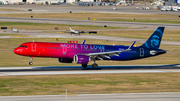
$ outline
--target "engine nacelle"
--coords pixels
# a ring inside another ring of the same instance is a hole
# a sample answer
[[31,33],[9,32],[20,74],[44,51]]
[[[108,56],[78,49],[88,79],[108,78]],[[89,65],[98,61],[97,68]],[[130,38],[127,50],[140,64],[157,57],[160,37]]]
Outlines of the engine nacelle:
[[72,63],[73,59],[69,58],[58,58],[58,61],[61,63]]
[[88,64],[89,60],[90,61],[92,60],[88,57],[90,56],[82,55],[75,55],[74,58],[74,62],[78,64]]

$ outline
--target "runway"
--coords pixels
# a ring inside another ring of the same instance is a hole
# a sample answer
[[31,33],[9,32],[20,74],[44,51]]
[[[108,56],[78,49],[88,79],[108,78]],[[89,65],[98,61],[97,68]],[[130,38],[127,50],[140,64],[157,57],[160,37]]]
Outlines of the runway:
[[157,23],[149,23],[133,22],[128,22],[112,21],[101,21],[85,20],[75,20],[56,18],[23,18],[7,17],[0,17],[0,21],[17,22],[22,22],[39,23],[45,23],[60,24],[64,24],[81,25],[89,25],[104,26],[104,25],[109,26],[127,27],[129,27],[140,28],[152,30],[153,28],[153,30],[160,26],[162,26],[166,27],[166,30],[178,30],[180,26],[180,24],[173,24]]
[[111,94],[77,94],[71,95],[65,96],[67,95],[45,95],[27,96],[2,96],[1,95],[0,100],[5,101],[179,101],[180,97],[180,93],[178,91],[177,93],[171,92],[164,92],[162,93],[129,93]]
[[97,69],[93,69],[92,66],[89,66],[85,69],[84,69],[80,66],[53,66],[47,67],[49,66],[39,67],[1,67],[0,70],[0,76],[12,76],[29,75],[57,75],[74,74],[106,74],[123,73],[157,73],[174,72],[180,72],[180,65],[178,64],[174,64],[176,65],[121,65],[107,66],[103,66],[103,65],[98,67]]

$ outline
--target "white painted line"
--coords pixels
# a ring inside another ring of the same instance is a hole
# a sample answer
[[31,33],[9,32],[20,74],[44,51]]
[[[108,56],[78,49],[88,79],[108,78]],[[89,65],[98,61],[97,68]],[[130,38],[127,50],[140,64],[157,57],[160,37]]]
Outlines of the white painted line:
[[101,71],[94,70],[92,71],[47,71],[49,72],[45,71],[42,71],[38,72],[40,71],[36,72],[38,71],[28,72],[3,72],[4,75],[18,76],[23,75],[58,75],[73,74],[107,74],[122,73],[161,73],[168,72],[168,71],[152,70],[131,70],[127,71],[129,70],[123,71],[121,70],[117,71],[118,70],[111,71],[107,70]]

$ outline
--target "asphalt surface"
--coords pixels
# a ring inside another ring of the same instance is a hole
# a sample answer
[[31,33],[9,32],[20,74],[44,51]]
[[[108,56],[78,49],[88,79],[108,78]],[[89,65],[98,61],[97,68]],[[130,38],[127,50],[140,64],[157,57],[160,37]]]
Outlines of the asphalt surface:
[[54,66],[36,67],[1,67],[0,70],[0,76],[11,76],[28,75],[55,75],[72,74],[105,74],[122,73],[157,73],[174,72],[180,72],[180,66],[179,64],[176,64],[172,65],[118,65],[110,66],[106,65],[98,66],[98,68],[97,69],[93,69],[91,65],[90,65],[85,69],[80,66]]
[[180,93],[178,91],[177,93],[171,92],[167,92],[165,93],[130,93],[112,94],[84,94],[68,95],[69,96],[63,95],[46,95],[28,96],[4,96],[0,97],[0,100],[3,101],[179,101],[180,97]]

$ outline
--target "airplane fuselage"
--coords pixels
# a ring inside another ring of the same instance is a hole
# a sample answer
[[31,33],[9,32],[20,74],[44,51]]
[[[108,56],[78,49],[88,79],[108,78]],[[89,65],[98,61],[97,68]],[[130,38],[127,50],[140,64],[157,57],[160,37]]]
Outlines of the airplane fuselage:
[[[90,53],[104,52],[119,51],[125,50],[129,47],[128,46],[118,45],[112,46],[114,45],[103,45],[87,44],[83,44],[65,43],[59,43],[41,42],[29,42],[21,44],[21,46],[16,48],[14,51],[16,54],[25,56],[38,57],[42,57],[61,58],[71,58],[73,59],[75,55],[79,53],[83,54]],[[143,58],[158,55],[166,52],[160,49],[152,49],[137,47],[133,47],[131,50],[123,52],[115,56],[114,55],[109,58],[103,57],[103,60],[131,60]]]

